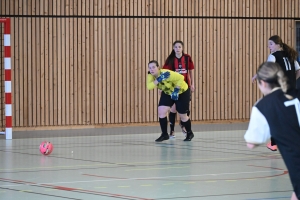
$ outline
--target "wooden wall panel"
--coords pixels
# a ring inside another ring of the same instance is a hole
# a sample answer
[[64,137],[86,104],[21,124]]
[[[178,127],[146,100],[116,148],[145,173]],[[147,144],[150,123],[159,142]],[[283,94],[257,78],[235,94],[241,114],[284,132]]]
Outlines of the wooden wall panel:
[[191,105],[191,118],[198,121],[207,120],[243,120],[249,118],[251,107],[261,95],[256,85],[251,83],[251,78],[259,64],[267,59],[268,54],[267,41],[271,35],[278,34],[288,45],[295,46],[295,20],[300,18],[299,6],[300,0],[273,1],[245,0],[217,1],[193,0],[185,2],[178,0],[147,0],[143,1],[133,0],[120,0],[106,1],[102,0],[78,1],[65,0],[57,1],[19,0],[15,1],[1,1],[0,15],[10,17],[12,21],[13,67],[13,122],[15,127],[39,127],[56,126],[154,122],[158,120],[157,107],[159,96],[157,90],[147,91],[146,87],[147,65],[148,61],[156,58],[162,66],[172,49],[173,40],[181,40],[185,42],[184,51],[191,55],[196,67],[194,71],[195,91]]

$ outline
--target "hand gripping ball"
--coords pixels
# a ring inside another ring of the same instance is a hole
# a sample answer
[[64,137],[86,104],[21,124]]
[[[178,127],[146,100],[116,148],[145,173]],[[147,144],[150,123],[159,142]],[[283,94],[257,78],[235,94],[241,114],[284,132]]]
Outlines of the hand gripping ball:
[[48,155],[51,154],[52,150],[53,152],[53,147],[52,143],[45,141],[44,141],[40,144],[39,148],[40,152],[44,155]]

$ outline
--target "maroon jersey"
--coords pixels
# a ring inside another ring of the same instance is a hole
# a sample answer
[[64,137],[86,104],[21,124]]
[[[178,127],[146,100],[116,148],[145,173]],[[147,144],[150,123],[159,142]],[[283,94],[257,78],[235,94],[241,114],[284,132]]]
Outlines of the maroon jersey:
[[179,73],[183,75],[185,81],[189,86],[189,88],[191,84],[190,82],[190,78],[188,74],[188,71],[194,69],[194,65],[192,60],[190,56],[191,55],[186,54],[182,54],[184,55],[180,58],[175,57],[173,61],[173,65],[172,63],[165,63],[163,67],[163,69],[168,69]]

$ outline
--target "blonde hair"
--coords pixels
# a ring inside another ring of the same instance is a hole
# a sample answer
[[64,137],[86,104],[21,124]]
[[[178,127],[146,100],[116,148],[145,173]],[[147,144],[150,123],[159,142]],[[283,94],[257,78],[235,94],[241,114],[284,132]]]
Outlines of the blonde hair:
[[288,88],[287,79],[279,64],[272,62],[263,62],[259,67],[257,73],[257,78],[259,82],[262,80],[268,83],[271,89],[275,88],[276,87],[281,87],[282,90],[285,94]]

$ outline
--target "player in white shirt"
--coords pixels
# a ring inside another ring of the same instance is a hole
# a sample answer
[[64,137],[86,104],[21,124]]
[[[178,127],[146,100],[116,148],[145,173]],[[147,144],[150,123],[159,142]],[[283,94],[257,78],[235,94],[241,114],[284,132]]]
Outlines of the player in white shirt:
[[288,89],[287,79],[282,69],[277,63],[271,62],[264,62],[259,68],[257,72],[257,77],[258,87],[265,96],[255,104],[252,109],[249,126],[244,136],[246,142],[249,148],[253,148],[268,141],[271,136],[276,143],[289,172],[289,174],[293,187],[294,192],[291,198],[292,200],[296,200],[300,199],[300,100],[300,90],[294,89],[289,89],[289,94],[286,93]]

